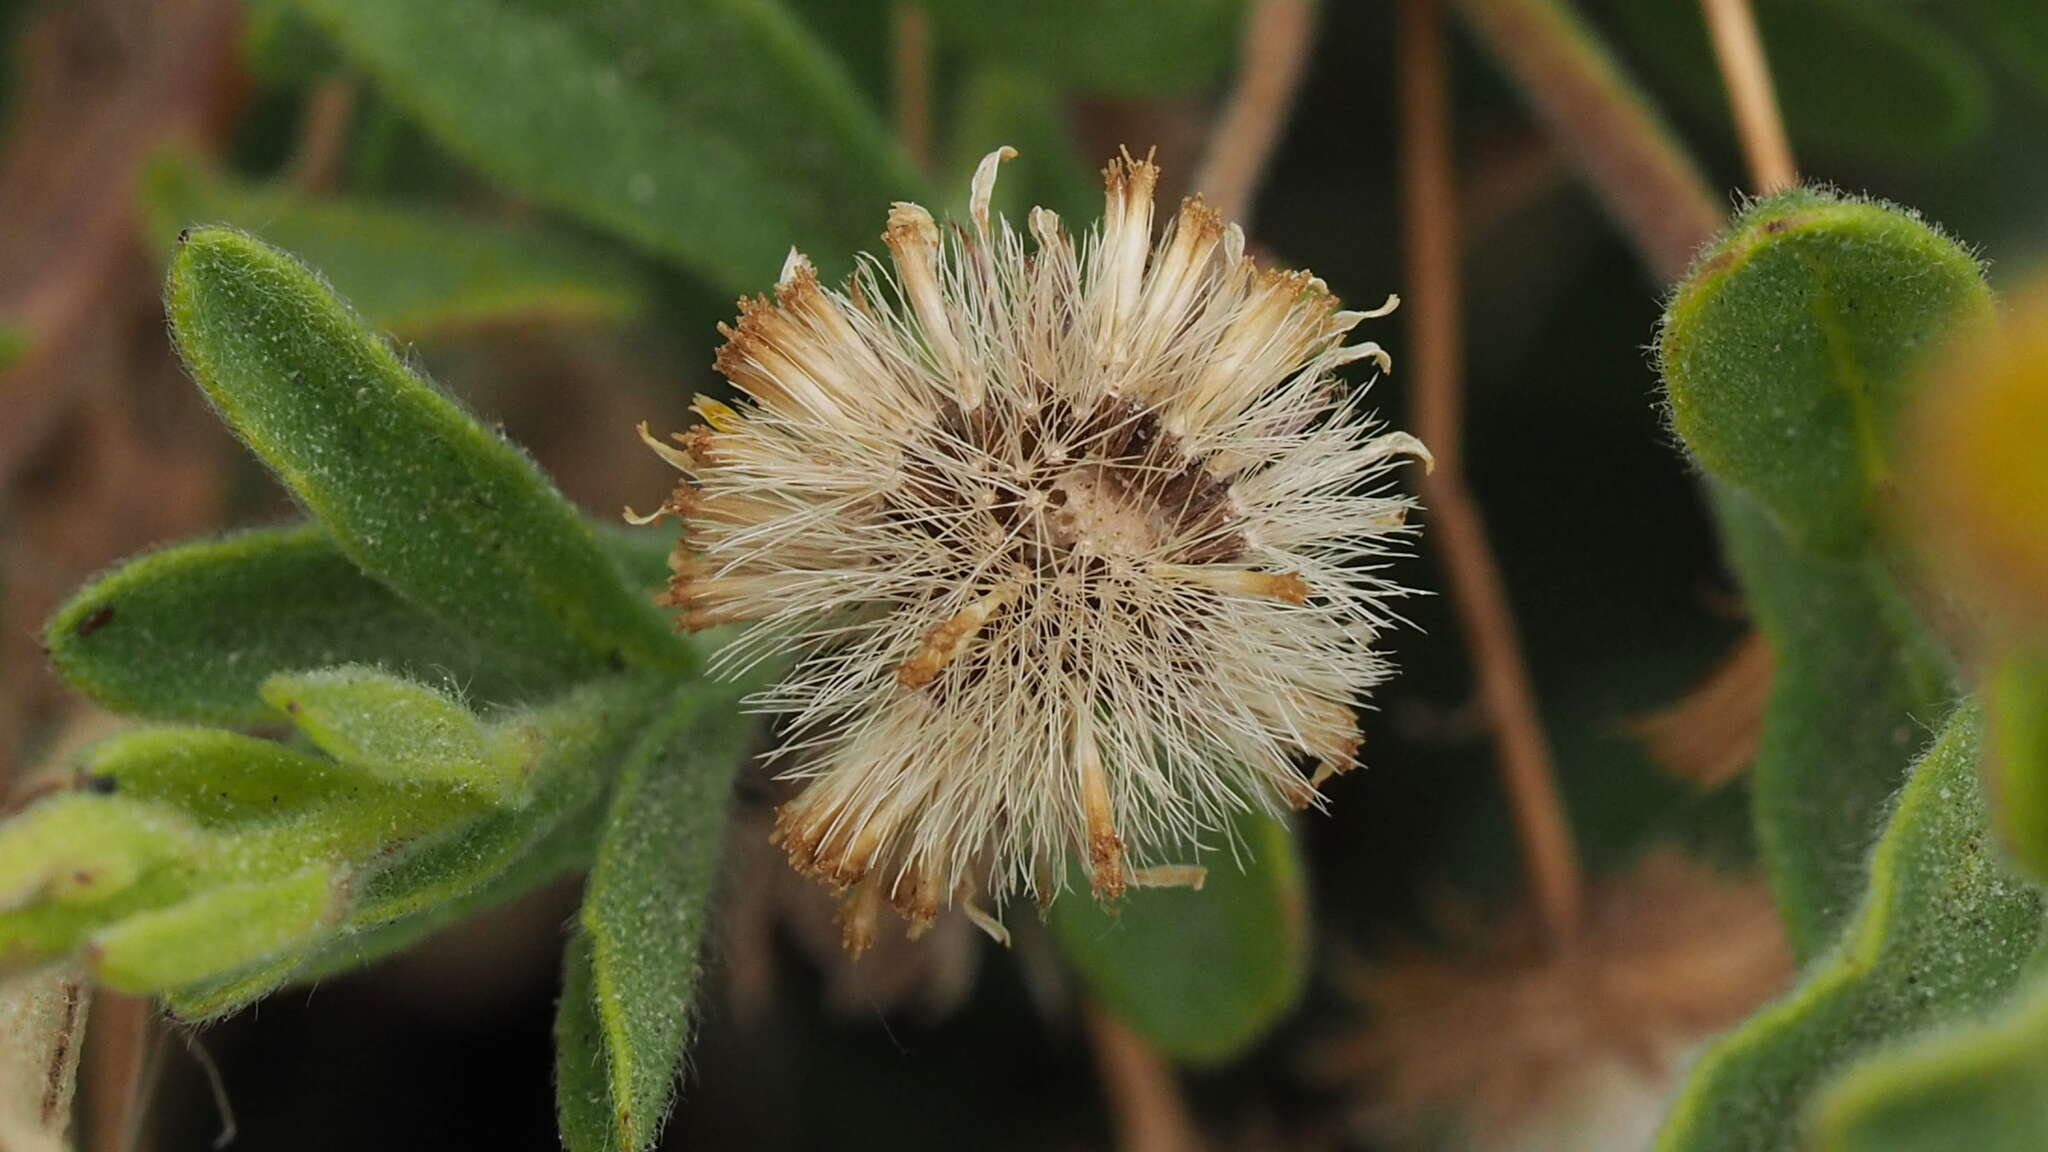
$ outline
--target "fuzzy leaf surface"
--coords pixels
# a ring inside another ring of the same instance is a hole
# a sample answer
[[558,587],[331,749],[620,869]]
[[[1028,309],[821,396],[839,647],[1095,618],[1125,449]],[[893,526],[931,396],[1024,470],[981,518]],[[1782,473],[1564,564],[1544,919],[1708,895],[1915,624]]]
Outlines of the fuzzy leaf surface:
[[1203,889],[1132,889],[1114,909],[1105,910],[1087,895],[1087,881],[1052,905],[1051,927],[1091,995],[1171,1058],[1197,1065],[1216,1065],[1231,1059],[1262,1037],[1294,1005],[1304,987],[1308,962],[1308,899],[1299,851],[1286,824],[1261,814],[1241,817],[1236,830],[1243,842],[1242,866],[1227,849],[1200,853],[1194,861],[1208,868]]
[[346,869],[322,863],[277,878],[219,885],[169,906],[130,916],[94,934],[85,944],[89,971],[104,986],[131,993],[146,994],[239,967],[270,960],[291,949],[312,942],[345,913],[348,903]]
[[846,271],[853,252],[870,247],[888,202],[917,195],[922,182],[837,61],[782,6],[762,0],[645,0],[624,4],[568,4],[547,0],[296,0],[352,61],[451,150],[513,191],[536,198],[686,266],[729,291],[756,289],[769,281],[792,243],[812,253],[827,270]]
[[1869,848],[1882,826],[1882,815],[1907,774],[1930,729],[1950,707],[1954,691],[1948,657],[1925,633],[1886,569],[1874,558],[1841,559],[1813,554],[1794,546],[1754,501],[1710,483],[1725,549],[1776,663],[1757,759],[1750,770],[1757,843],[1797,956],[1808,959],[1836,940],[1866,883]]
[[176,343],[195,377],[224,417],[324,526],[349,560],[411,604],[487,642],[543,661],[563,683],[600,674],[620,664],[683,670],[691,660],[650,604],[627,589],[593,534],[524,454],[487,430],[417,376],[299,262],[239,232],[204,228],[188,234],[172,263],[167,302]]
[[145,171],[142,194],[152,241],[168,259],[180,232],[194,225],[224,225],[242,229],[300,257],[316,269],[374,326],[409,338],[490,321],[537,320],[599,322],[626,319],[643,308],[647,291],[631,265],[534,227],[513,227],[433,208],[348,199],[314,199],[291,188],[248,185],[222,177],[177,154],[158,156]]
[[364,666],[347,666],[296,673],[280,673],[263,682],[262,698],[337,762],[389,781],[444,783],[505,803],[517,798],[538,751],[522,728],[491,729],[462,703],[432,688]]
[[371,775],[270,740],[212,728],[156,727],[126,731],[90,747],[80,759],[80,771],[87,790],[168,806],[205,827],[221,827],[300,813],[308,808],[383,788]]
[[[651,688],[618,678],[587,685],[543,706],[466,719],[482,749],[501,748],[509,737],[529,752],[530,784],[511,806],[489,802],[464,782],[393,755],[385,734],[358,714],[342,718],[348,740],[333,737],[334,717],[303,706],[294,716],[350,759],[406,769],[388,775],[239,735],[204,729],[147,730],[115,737],[88,753],[86,780],[94,790],[46,797],[0,828],[0,967],[47,962],[80,950],[104,983],[131,991],[166,995],[175,1011],[194,1019],[230,1012],[290,978],[310,978],[355,966],[589,859],[593,825],[612,772],[645,723]],[[420,700],[400,698],[382,719],[388,728],[420,727]],[[446,744],[445,733],[411,733],[399,752],[409,755]],[[201,792],[210,775],[221,785],[209,796]],[[419,688],[436,706],[452,703]],[[457,739],[455,753],[474,751]]]
[[737,692],[725,687],[691,689],[672,701],[668,715],[651,725],[626,762],[612,800],[566,962],[568,975],[558,1022],[558,1111],[565,1144],[574,1152],[639,1152],[653,1145],[674,1096],[701,966],[699,953],[717,880],[730,786],[751,727],[737,707]]
[[1974,705],[1960,707],[1913,771],[1871,856],[1869,886],[1861,906],[1836,951],[1809,970],[1797,988],[1712,1045],[1694,1066],[1658,1143],[1663,1152],[1799,1148],[1817,1095],[1830,1077],[1859,1058],[1926,1029],[1999,1003],[2019,983],[2027,960],[2045,936],[2041,897],[2032,886],[2006,872],[1997,854],[1979,778],[1980,720]]
[[2048,982],[2036,977],[2022,994],[1980,1019],[1945,1030],[1868,1058],[1837,1079],[1823,1095],[1817,1114],[1814,1145],[1823,1152],[1912,1152],[1923,1149],[1968,1149],[1972,1152],[2035,1152],[2048,1142],[2048,992]]
[[1718,479],[1760,501],[1798,546],[1847,556],[1869,549],[1881,531],[1880,514],[1896,485],[1897,430],[1916,366],[1930,353],[1992,315],[1992,297],[1975,257],[1916,216],[1895,207],[1797,188],[1760,201],[1697,263],[1668,306],[1657,350],[1675,426],[1693,455]]
[[1989,674],[1985,686],[1989,748],[1987,771],[1994,799],[1994,814],[2003,841],[2016,863],[2038,881],[2048,879],[2048,652],[2029,647],[2003,656]]
[[[43,641],[54,666],[70,683],[113,711],[155,719],[249,727],[275,721],[257,690],[273,673],[344,664],[371,664],[425,683],[455,687],[469,700],[487,704],[518,703],[553,672],[438,621],[361,572],[317,523],[241,532],[218,540],[184,543],[125,561],[86,585],[54,614]],[[636,591],[659,588],[668,580],[666,558],[673,542],[662,534],[596,523],[592,530]]]

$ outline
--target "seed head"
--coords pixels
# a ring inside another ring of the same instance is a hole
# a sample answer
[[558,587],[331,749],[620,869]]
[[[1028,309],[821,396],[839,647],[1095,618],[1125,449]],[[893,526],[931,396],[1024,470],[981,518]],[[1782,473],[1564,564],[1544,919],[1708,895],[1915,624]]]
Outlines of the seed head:
[[1003,148],[979,165],[967,224],[941,226],[920,206],[896,203],[883,234],[894,272],[867,258],[840,291],[822,285],[808,259],[792,251],[772,298],[744,299],[715,366],[750,399],[735,408],[699,397],[703,424],[651,446],[687,475],[663,509],[685,522],[666,602],[688,628],[747,622],[719,659],[725,669],[785,656],[791,671],[755,703],[789,718],[783,753],[801,790],[779,810],[775,836],[797,869],[844,890],[847,944],[858,951],[887,902],[919,928],[956,900],[993,929],[976,896],[1053,898],[1078,851],[1098,899],[1115,899],[1129,883],[1187,878],[1199,870],[1148,867],[1225,828],[1232,810],[1320,804],[1320,784],[1358,763],[1355,708],[1388,668],[1370,648],[1400,590],[1380,573],[1409,506],[1386,475],[1401,457],[1429,457],[1410,435],[1381,433],[1337,368],[1361,360],[1391,367],[1377,344],[1344,342],[1356,324],[1392,310],[1341,311],[1323,282],[1304,272],[1262,270],[1245,254],[1244,236],[1194,197],[1153,243],[1154,164],[1125,155],[1108,163],[1105,219],[1077,244],[1052,211],[1033,209],[1025,238],[987,210]]

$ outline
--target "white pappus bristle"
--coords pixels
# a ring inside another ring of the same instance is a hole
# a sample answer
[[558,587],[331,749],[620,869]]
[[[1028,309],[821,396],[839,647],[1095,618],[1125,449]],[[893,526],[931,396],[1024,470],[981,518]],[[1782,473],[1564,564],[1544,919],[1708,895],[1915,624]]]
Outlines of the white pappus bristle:
[[1256,266],[1237,232],[1195,197],[1153,238],[1154,165],[1126,154],[1108,163],[1105,219],[1078,241],[1051,212],[1033,210],[1028,239],[987,209],[1004,148],[976,171],[969,223],[943,226],[916,204],[895,204],[883,235],[891,266],[870,260],[838,291],[792,251],[772,296],[742,301],[716,365],[749,399],[731,406],[700,399],[704,424],[652,446],[687,476],[663,509],[686,525],[667,602],[687,627],[747,623],[723,658],[729,668],[783,655],[791,670],[755,703],[788,717],[782,756],[800,791],[779,810],[776,835],[798,869],[849,890],[849,942],[867,939],[884,900],[920,927],[950,906],[1026,893],[1051,900],[1076,855],[1099,899],[1182,874],[1189,844],[1222,831],[1235,810],[1321,804],[1320,784],[1358,763],[1357,708],[1388,668],[1370,644],[1395,618],[1383,563],[1404,533],[1409,501],[1392,488],[1390,469],[1427,451],[1406,434],[1382,432],[1338,366],[1391,363],[1376,343],[1345,341],[1372,312],[1342,312],[1320,279]]

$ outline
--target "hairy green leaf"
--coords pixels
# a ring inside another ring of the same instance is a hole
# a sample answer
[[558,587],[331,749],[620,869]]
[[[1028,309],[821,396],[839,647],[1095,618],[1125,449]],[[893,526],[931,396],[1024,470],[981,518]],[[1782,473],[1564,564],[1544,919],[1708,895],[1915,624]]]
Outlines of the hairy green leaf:
[[1825,1092],[1816,1111],[1814,1146],[1824,1152],[1915,1152],[1938,1149],[1967,1149],[1971,1152],[2038,1152],[2048,1141],[2048,991],[2048,981],[2036,978],[2024,993],[1985,1016],[1869,1058],[1838,1078]]
[[1800,188],[1763,200],[1743,214],[1730,233],[1704,255],[1668,304],[1658,350],[1674,423],[1691,451],[1716,478],[1760,500],[1798,545],[1839,555],[1868,549],[1881,529],[1880,512],[1895,485],[1896,432],[1916,364],[1933,349],[1991,316],[1993,299],[1972,255],[1908,211]]
[[921,181],[836,61],[781,7],[766,0],[644,0],[629,4],[564,4],[546,0],[298,0],[349,57],[453,151],[514,191],[531,195],[696,270],[731,291],[755,288],[772,276],[792,243],[807,249],[828,269],[847,269],[853,252],[870,246],[887,202],[918,193]]
[[1719,485],[1709,485],[1730,562],[1741,579],[1752,614],[1777,662],[1758,755],[1751,771],[1753,809],[1760,851],[1797,955],[1809,958],[1835,940],[1865,886],[1869,847],[1881,828],[1882,813],[1904,780],[1928,730],[1950,708],[1954,690],[1946,654],[1927,636],[1887,570],[1874,558],[1839,559],[1815,555],[1793,546],[1756,503]]
[[373,325],[408,337],[493,320],[613,321],[629,317],[644,308],[648,290],[630,264],[539,229],[492,223],[436,209],[356,200],[314,199],[287,187],[254,187],[226,180],[173,153],[157,157],[145,170],[142,197],[151,221],[151,238],[169,258],[177,235],[189,226],[219,224],[246,230],[310,263]]
[[492,810],[425,843],[365,881],[352,927],[378,925],[461,898],[486,885],[499,873],[517,866],[566,824],[574,824],[591,809],[619,770],[619,762],[647,720],[649,689],[637,683],[597,683],[580,689],[551,704],[497,722],[525,732],[538,752],[528,796],[515,810]]
[[285,715],[323,751],[342,764],[386,780],[446,783],[503,802],[517,797],[538,754],[537,733],[517,726],[493,730],[459,701],[423,685],[360,665],[277,675],[265,681],[260,690],[266,702]]
[[592,533],[522,452],[488,432],[414,374],[299,263],[249,237],[223,228],[189,232],[172,264],[167,302],[177,344],[196,378],[229,422],[330,532],[345,556],[408,601],[478,638],[547,662],[566,682],[622,664],[682,670],[691,659],[649,603],[623,586],[616,566],[599,549]]
[[1063,949],[1076,966],[1090,994],[1170,1057],[1202,1066],[1225,1062],[1258,1040],[1294,1005],[1304,985],[1308,959],[1308,911],[1302,862],[1287,825],[1269,817],[1247,814],[1236,823],[1243,859],[1223,850],[1201,853],[1193,860],[1209,869],[1203,889],[1135,889],[1113,909],[1104,910],[1083,891],[1054,902],[1050,922]]
[[[391,778],[248,737],[199,728],[126,733],[98,746],[86,758],[89,791],[48,797],[0,826],[0,968],[49,961],[83,947],[106,983],[132,991],[168,993],[175,1009],[195,1019],[231,1011],[289,978],[310,978],[359,964],[589,859],[596,815],[619,760],[645,726],[650,701],[677,689],[618,678],[591,683],[547,704],[478,720],[449,700],[416,687],[347,669],[290,678],[297,715],[324,746]],[[489,758],[509,740],[518,747],[531,784],[516,806],[494,806],[437,766],[440,758]]]
[[119,797],[73,794],[48,798],[0,826],[0,909],[13,909],[32,901],[79,905],[97,903],[122,893],[154,870],[189,862],[203,852],[204,835],[198,828],[171,810]]
[[276,878],[220,885],[163,908],[137,914],[93,934],[85,944],[89,968],[98,982],[117,990],[144,994],[214,975],[224,970],[259,963],[314,940],[345,913],[351,898],[348,870],[337,865],[316,865]]
[[1220,81],[1234,56],[1246,0],[932,0],[927,5],[941,39],[989,62],[1037,73],[1060,87],[1124,96],[1190,92]]
[[114,736],[89,748],[79,762],[84,784],[91,791],[117,794],[128,799],[167,805],[206,827],[220,827],[300,813],[310,807],[383,787],[368,774],[272,741],[216,729],[171,727],[139,729]]
[[[43,639],[53,664],[69,682],[113,710],[157,719],[248,726],[273,722],[276,716],[256,691],[263,680],[276,672],[355,663],[372,664],[425,683],[443,685],[480,704],[518,703],[553,672],[439,622],[359,571],[319,524],[242,532],[219,540],[183,544],[132,559],[86,585],[52,616]],[[593,524],[599,544],[619,564],[632,588],[641,593],[665,585],[671,540],[665,534]]]
[[[1977,138],[1988,123],[1989,91],[1980,67],[1939,25],[1905,5],[1857,0],[1755,0],[1754,9],[1789,135],[1802,151],[1854,161],[1911,162],[1953,152]],[[1645,67],[1691,114],[1716,123],[1729,122],[1728,100],[1698,0],[1614,0],[1606,6],[1614,13],[1626,48],[1641,55]]]
[[690,690],[672,702],[670,714],[650,727],[628,760],[615,790],[567,960],[567,980],[558,1025],[558,1108],[565,1144],[575,1152],[640,1152],[653,1144],[674,1095],[701,965],[698,954],[716,884],[729,790],[748,734],[732,688]]
[[254,1003],[283,985],[304,963],[302,955],[294,950],[246,967],[224,976],[217,973],[201,980],[160,989],[159,996],[169,1015],[186,1023],[197,1023],[224,1018]]
[[2048,879],[2048,653],[2036,648],[2018,651],[2001,658],[1990,671],[1985,687],[1989,750],[1987,772],[1994,798],[1994,816],[2003,841],[2018,864],[2039,880]]
[[[508,902],[566,874],[587,867],[592,857],[602,810],[595,786],[578,793],[582,805],[533,803],[519,810],[488,816],[409,855],[403,862],[372,877],[342,933],[275,978],[270,986],[283,982],[316,983],[327,976],[359,968],[406,949],[485,910]],[[191,1014],[210,1016],[241,1006],[222,1001],[221,997],[248,989],[191,988]],[[270,989],[257,986],[242,1004]]]
[[2042,900],[2034,888],[2006,873],[1996,855],[1978,775],[1980,721],[1974,706],[1965,705],[1952,716],[1905,786],[1871,858],[1870,881],[1863,903],[1837,951],[1807,973],[1798,988],[1710,1047],[1696,1065],[1659,1142],[1664,1152],[1796,1148],[1816,1093],[1836,1071],[1881,1046],[1996,1003],[2017,984],[2027,956],[2045,939]]
[[442,830],[412,844],[359,877],[348,918],[308,950],[274,962],[169,989],[166,1000],[176,1015],[192,1021],[232,1014],[285,982],[312,983],[411,947],[434,932],[522,894],[590,861],[605,783],[645,719],[644,693],[628,684],[590,687],[533,715],[547,733],[547,752],[531,796],[520,807],[487,809],[461,821],[442,820]]

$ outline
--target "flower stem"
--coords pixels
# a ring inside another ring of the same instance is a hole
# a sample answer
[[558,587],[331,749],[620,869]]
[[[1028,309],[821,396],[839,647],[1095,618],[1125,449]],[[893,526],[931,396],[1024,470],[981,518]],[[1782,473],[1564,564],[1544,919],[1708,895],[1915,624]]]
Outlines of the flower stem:
[[1106,1095],[1116,1126],[1116,1147],[1122,1152],[1197,1152],[1205,1146],[1198,1127],[1189,1114],[1173,1070],[1136,1032],[1097,1005],[1089,1004],[1082,1009]]
[[1595,193],[1628,234],[1655,276],[1670,282],[1682,275],[1695,252],[1722,227],[1725,212],[1688,153],[1593,33],[1561,0],[1452,0],[1485,48],[1520,86],[1546,128],[1572,158]]
[[1756,193],[1765,194],[1793,185],[1798,179],[1793,153],[1780,114],[1769,65],[1749,0],[1701,0]]
[[1224,219],[1249,223],[1268,166],[1294,102],[1315,39],[1316,9],[1313,0],[1260,0],[1247,13],[1240,53],[1242,61],[1234,88],[1208,139],[1202,165],[1193,185]]
[[933,171],[931,94],[932,76],[932,38],[929,14],[921,0],[900,0],[895,6],[891,51],[893,109],[895,130],[899,142],[914,165],[928,176]]
[[1584,885],[1537,704],[1498,564],[1488,544],[1480,511],[1465,484],[1462,467],[1462,382],[1460,253],[1444,29],[1439,0],[1402,0],[1399,10],[1399,90],[1403,215],[1407,229],[1407,285],[1415,368],[1417,432],[1435,455],[1435,468],[1423,485],[1425,501],[1432,511],[1431,537],[1442,552],[1461,629],[1476,671],[1481,702],[1495,736],[1500,767],[1527,866],[1532,899],[1551,946],[1559,950],[1575,936],[1582,915]]
[[295,153],[292,160],[291,177],[294,186],[304,193],[324,192],[333,184],[347,151],[349,127],[357,105],[357,92],[354,83],[343,77],[330,77],[320,82],[309,95],[300,122]]

